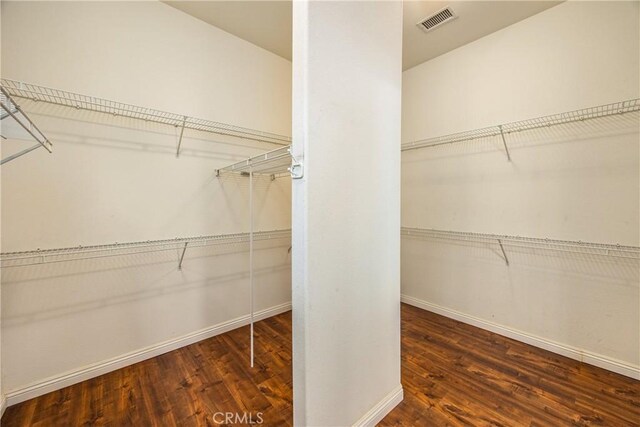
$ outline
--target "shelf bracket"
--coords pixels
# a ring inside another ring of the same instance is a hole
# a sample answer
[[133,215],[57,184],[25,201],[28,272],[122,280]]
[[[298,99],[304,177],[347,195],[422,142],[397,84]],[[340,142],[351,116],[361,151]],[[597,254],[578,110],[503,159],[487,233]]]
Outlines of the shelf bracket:
[[179,270],[183,269],[182,268],[182,265],[183,261],[186,251],[188,243],[189,242],[185,242],[179,262],[178,269]]
[[[5,89],[0,87],[0,90],[6,99],[6,102],[0,102],[0,106],[6,115],[2,117],[3,119],[7,116],[11,116],[13,119],[43,147],[50,153],[52,152],[52,144],[24,112],[17,103],[16,104]],[[17,113],[20,113],[22,117],[26,120],[26,124],[18,117]],[[26,154],[26,152],[32,151],[30,148],[29,151],[18,153],[19,155]],[[40,136],[36,135],[36,131]],[[15,158],[20,156],[15,156]]]
[[509,266],[509,261],[502,243],[500,239],[497,239],[498,242],[502,252],[506,265]]
[[502,125],[499,125],[500,134],[502,139],[503,144],[507,155],[508,161],[511,161],[511,159],[510,155],[506,141],[504,134]]
[[33,146],[19,152],[15,154],[9,156],[1,160],[0,161],[0,165],[4,164],[19,157],[28,153],[34,150],[42,147],[42,145],[38,144],[33,145]]
[[[9,113],[9,110],[5,111],[3,106],[3,112],[0,116],[0,121],[3,120],[8,117],[12,116],[11,112],[12,113],[14,114],[18,112],[18,111],[14,104],[12,108]],[[13,104],[9,104],[8,108],[11,108],[11,105]]]
[[292,179],[302,179],[304,176],[304,169],[302,161],[293,156],[291,152],[291,147],[289,147],[288,151],[292,159],[292,163],[290,167],[288,169],[290,173]]
[[186,123],[187,116],[184,116],[183,119],[181,127],[181,129],[178,141],[176,154],[176,158],[179,158],[180,150],[184,132],[184,130]]

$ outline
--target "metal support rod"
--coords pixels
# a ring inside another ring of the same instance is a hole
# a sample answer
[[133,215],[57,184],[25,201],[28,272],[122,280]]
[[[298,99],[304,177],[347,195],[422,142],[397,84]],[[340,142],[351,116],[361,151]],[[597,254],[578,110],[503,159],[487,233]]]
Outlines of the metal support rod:
[[0,165],[4,164],[12,160],[30,152],[34,150],[42,147],[42,145],[41,144],[37,144],[33,146],[17,153],[9,156],[5,158],[0,161]]
[[498,242],[502,251],[503,255],[505,261],[507,266],[509,266],[509,261],[505,251],[502,243],[500,239],[497,239]]
[[[7,106],[3,103],[0,103],[0,106],[24,129],[42,146],[51,154],[52,150],[47,144],[49,141],[45,138],[43,143],[40,138],[35,135],[31,129],[33,127],[42,135],[43,135],[37,127],[29,120],[30,126],[28,127],[20,120],[16,116],[13,112],[9,110]],[[16,105],[16,110],[24,115],[21,109]]]
[[185,242],[182,253],[180,259],[178,267],[178,270],[181,270],[183,261],[186,251],[188,243],[189,242]]
[[[10,117],[10,116],[6,110],[4,114],[3,112],[0,116],[0,121],[5,119],[6,117]],[[11,111],[15,113],[18,110],[14,109]]]
[[179,138],[177,148],[176,156],[178,159],[180,152],[180,150],[184,132],[185,127],[186,123],[187,116],[184,116],[182,124]]
[[253,171],[250,167],[249,176],[249,271],[250,293],[250,364],[253,369],[254,366],[254,289],[253,266],[253,198]]
[[510,153],[509,152],[504,134],[503,130],[502,125],[499,125],[500,134],[502,139],[503,144],[508,158],[508,161],[511,161]]

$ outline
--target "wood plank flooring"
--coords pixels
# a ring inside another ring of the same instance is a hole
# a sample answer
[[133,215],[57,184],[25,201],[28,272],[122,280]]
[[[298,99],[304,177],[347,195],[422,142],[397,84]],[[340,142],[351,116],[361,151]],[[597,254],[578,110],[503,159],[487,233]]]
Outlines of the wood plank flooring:
[[[640,382],[562,357],[450,319],[403,304],[402,309],[402,381],[405,393],[404,401],[381,422],[380,426],[579,426],[584,425],[627,426],[640,425]],[[8,408],[1,421],[3,427],[24,426],[70,426],[93,425],[124,426],[189,426],[246,425],[250,419],[231,419],[229,424],[218,424],[227,412],[243,414],[268,426],[292,425],[291,320],[290,312],[256,323],[256,369],[249,368],[247,326],[236,330]]]
[[396,425],[447,426],[489,425],[494,426],[585,426],[592,425],[615,426],[629,426],[640,425],[640,382],[608,371],[575,361],[535,347],[407,305],[402,306],[402,376],[405,398],[379,425],[386,426]]

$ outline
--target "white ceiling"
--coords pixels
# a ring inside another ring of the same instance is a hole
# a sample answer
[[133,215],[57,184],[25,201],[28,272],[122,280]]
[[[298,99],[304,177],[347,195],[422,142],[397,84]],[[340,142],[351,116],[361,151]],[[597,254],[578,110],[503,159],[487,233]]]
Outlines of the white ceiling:
[[[407,69],[508,26],[560,3],[558,1],[404,1],[403,56],[403,69]],[[281,1],[263,0],[254,1],[232,0],[230,1],[164,1],[169,5],[203,21],[222,29],[287,59],[291,60],[292,16],[292,4],[290,0]],[[424,32],[416,26],[419,21],[446,6],[451,6],[458,18],[428,33]]]

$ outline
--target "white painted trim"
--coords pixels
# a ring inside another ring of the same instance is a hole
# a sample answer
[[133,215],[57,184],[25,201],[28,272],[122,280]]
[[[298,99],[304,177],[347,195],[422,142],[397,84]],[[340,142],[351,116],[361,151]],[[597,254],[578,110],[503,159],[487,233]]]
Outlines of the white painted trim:
[[0,395],[0,419],[1,419],[4,413],[7,406],[7,401],[5,396],[4,395]]
[[380,422],[385,416],[403,400],[403,386],[400,384],[372,408],[359,420],[353,424],[353,427],[365,427],[374,426]]
[[[249,324],[250,316],[245,315],[183,336],[100,362],[37,382],[25,387],[6,393],[6,406],[10,406],[45,394],[110,372],[157,356]],[[289,302],[261,310],[254,313],[254,321],[259,321],[293,309],[290,301]]]
[[468,324],[481,328],[536,347],[592,365],[629,377],[640,380],[640,366],[633,365],[598,354],[530,334],[498,324],[454,310],[416,298],[403,294],[401,294],[401,301],[410,305]]

